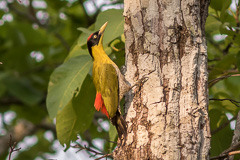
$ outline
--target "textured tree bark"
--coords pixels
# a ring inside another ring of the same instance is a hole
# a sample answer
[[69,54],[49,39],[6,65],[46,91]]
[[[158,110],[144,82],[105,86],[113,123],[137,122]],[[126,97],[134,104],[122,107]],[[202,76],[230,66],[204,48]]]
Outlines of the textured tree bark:
[[190,159],[194,160],[199,159],[208,159],[210,146],[210,133],[208,113],[208,95],[207,82],[208,78],[207,65],[207,50],[204,32],[204,28],[208,10],[209,0],[131,0],[129,1],[125,0],[124,5],[125,29],[126,69],[127,67],[126,78],[132,85],[144,76],[149,77],[148,81],[138,87],[134,88],[126,97],[126,120],[128,124],[128,133],[127,140],[125,145],[117,148],[114,152],[114,159],[160,159],[167,160]]

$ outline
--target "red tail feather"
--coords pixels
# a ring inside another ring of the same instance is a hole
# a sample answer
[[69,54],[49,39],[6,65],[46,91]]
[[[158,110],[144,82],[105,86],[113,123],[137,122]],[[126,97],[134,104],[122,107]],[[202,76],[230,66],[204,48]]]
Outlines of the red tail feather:
[[107,116],[109,119],[109,117],[108,113],[104,104],[104,102],[102,98],[101,93],[97,93],[96,96],[94,105],[96,110],[98,111],[101,110],[101,112]]
[[99,111],[102,107],[104,105],[101,94],[99,93],[97,93],[96,96],[94,105],[96,110]]

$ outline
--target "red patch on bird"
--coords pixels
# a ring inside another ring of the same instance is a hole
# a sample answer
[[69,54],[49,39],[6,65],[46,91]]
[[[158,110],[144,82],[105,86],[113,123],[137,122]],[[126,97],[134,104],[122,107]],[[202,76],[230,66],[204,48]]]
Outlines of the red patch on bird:
[[87,41],[89,41],[89,40],[93,34],[93,33],[88,37]]
[[106,108],[102,97],[101,94],[102,93],[97,93],[96,96],[94,105],[96,110],[99,111],[99,110],[109,118],[109,116]]

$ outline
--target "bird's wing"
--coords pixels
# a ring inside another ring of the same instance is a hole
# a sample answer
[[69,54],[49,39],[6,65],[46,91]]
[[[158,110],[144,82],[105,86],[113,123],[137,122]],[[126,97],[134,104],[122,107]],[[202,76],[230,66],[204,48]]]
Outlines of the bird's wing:
[[106,108],[108,113],[111,118],[116,114],[118,106],[118,78],[117,73],[113,65],[111,64],[106,64],[106,63],[99,67],[99,74],[100,92],[101,94]]

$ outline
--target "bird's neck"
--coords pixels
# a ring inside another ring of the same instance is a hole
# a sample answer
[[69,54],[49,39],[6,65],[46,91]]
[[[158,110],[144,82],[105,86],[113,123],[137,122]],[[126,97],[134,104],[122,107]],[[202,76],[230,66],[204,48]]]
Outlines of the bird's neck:
[[101,61],[102,62],[111,61],[107,54],[105,52],[102,47],[93,47],[92,50],[92,55],[94,59],[94,61]]

